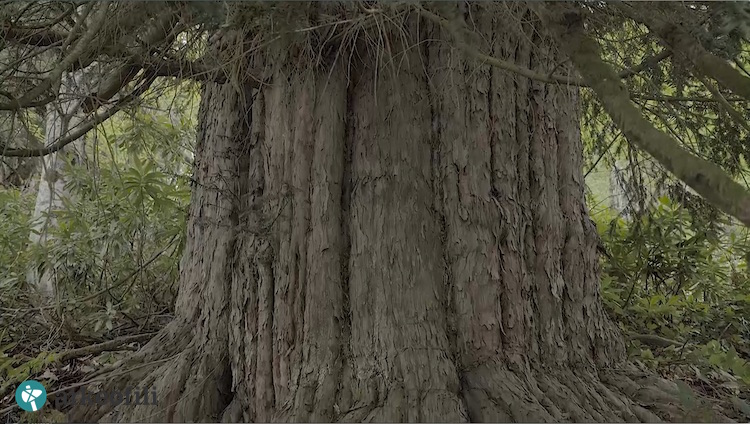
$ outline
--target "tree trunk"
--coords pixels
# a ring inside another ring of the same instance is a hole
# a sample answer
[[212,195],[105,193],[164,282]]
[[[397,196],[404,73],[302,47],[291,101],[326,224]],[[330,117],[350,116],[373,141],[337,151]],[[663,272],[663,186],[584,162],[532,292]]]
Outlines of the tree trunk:
[[[66,187],[65,168],[67,164],[76,162],[82,155],[82,141],[77,141],[59,151],[45,156],[42,164],[37,191],[37,197],[32,218],[33,231],[30,235],[30,243],[44,247],[50,239],[50,233],[57,225],[56,212],[64,208],[63,201],[71,195]],[[79,98],[75,95],[83,91],[77,87],[82,81],[82,73],[66,76],[60,90],[61,97],[73,97],[64,101],[49,103],[45,120],[45,128],[44,145],[48,146],[67,133],[69,128],[74,128],[80,121],[80,114],[77,114]],[[40,304],[49,304],[54,300],[56,293],[56,259],[48,256],[45,263],[30,267],[27,274],[27,281],[40,294]]]
[[[192,199],[176,320],[107,379],[108,388],[153,387],[159,405],[127,405],[78,408],[71,417],[76,420],[169,421],[217,420],[234,421],[618,421],[659,420],[644,404],[664,418],[675,412],[674,385],[636,373],[625,363],[621,335],[604,314],[599,295],[597,236],[584,202],[576,89],[539,83],[465,59],[446,42],[450,37],[430,24],[410,19],[400,32],[380,34],[390,52],[365,43],[314,58],[295,44],[276,45],[265,62],[271,81],[259,91],[237,90],[238,85],[207,83],[203,94]],[[563,61],[523,6],[509,5],[504,15],[477,14],[476,28],[487,40],[487,52],[546,74]]]

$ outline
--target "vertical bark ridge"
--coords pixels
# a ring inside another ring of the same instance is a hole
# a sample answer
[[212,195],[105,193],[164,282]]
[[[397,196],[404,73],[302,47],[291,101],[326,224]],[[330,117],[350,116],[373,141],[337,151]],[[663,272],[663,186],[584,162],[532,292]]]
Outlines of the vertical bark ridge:
[[292,192],[292,215],[289,260],[290,264],[291,318],[292,343],[289,347],[290,351],[288,362],[290,385],[287,402],[293,403],[299,386],[299,380],[303,362],[303,343],[306,313],[305,308],[308,280],[308,237],[310,233],[311,199],[310,200],[313,145],[315,141],[314,121],[315,115],[316,81],[311,72],[302,72],[298,87],[294,87],[297,95],[287,94],[292,100],[290,104],[294,119],[293,124],[293,143],[290,154],[292,158],[290,188]]
[[[500,228],[498,238],[498,249],[500,258],[502,294],[499,303],[502,312],[501,321],[503,325],[501,330],[504,343],[504,356],[511,362],[520,363],[527,352],[526,307],[522,295],[522,287],[525,273],[524,250],[522,231],[516,231],[522,226],[522,206],[519,191],[519,170],[517,164],[520,146],[516,133],[517,123],[517,100],[514,89],[518,83],[513,73],[493,71],[491,85],[496,90],[490,90],[490,118],[493,157],[492,168],[492,188],[499,212]],[[492,53],[497,57],[510,57],[515,56],[516,45],[520,42],[513,37],[502,37],[502,41],[494,43]],[[499,16],[494,25],[493,34],[507,27],[507,21]],[[502,88],[510,88],[511,92],[507,92]]]
[[351,214],[351,258],[350,263],[352,334],[352,411],[342,417],[344,421],[372,420],[376,421],[461,420],[457,373],[448,353],[449,348],[444,326],[444,312],[438,289],[443,280],[438,222],[432,212],[430,124],[429,99],[424,92],[424,75],[418,49],[404,50],[400,72],[380,72],[377,83],[371,70],[362,74],[351,99],[357,138],[353,140]]
[[490,157],[487,153],[491,147],[488,129],[488,112],[489,70],[470,61],[464,60],[448,47],[435,45],[430,55],[437,119],[443,176],[443,196],[450,275],[455,288],[453,292],[456,309],[457,347],[462,369],[471,369],[498,356],[502,352],[500,310],[498,302],[500,285],[500,264],[496,239],[498,231],[499,214],[491,197],[491,170]]
[[[556,137],[558,156],[572,159],[558,162],[558,173],[560,180],[560,206],[565,218],[565,240],[563,248],[562,268],[565,285],[563,300],[563,313],[572,362],[578,365],[585,366],[591,365],[591,355],[592,344],[587,331],[589,324],[585,316],[587,308],[591,308],[598,300],[598,286],[592,288],[586,278],[586,265],[593,265],[592,260],[587,261],[587,256],[597,260],[596,251],[586,240],[592,236],[585,233],[593,229],[584,226],[586,218],[586,206],[584,200],[584,186],[581,172],[582,164],[580,133],[576,119],[577,113],[569,109],[557,108]],[[577,100],[577,92],[561,87],[556,89],[555,97],[560,97],[568,104],[571,98]]]
[[334,416],[337,420],[342,416],[347,405],[351,405],[351,392],[344,387],[344,381],[351,381],[351,366],[350,361],[352,356],[351,341],[351,329],[352,325],[350,295],[351,290],[350,281],[351,224],[351,205],[352,179],[353,141],[356,136],[355,126],[353,120],[352,101],[354,82],[348,81],[346,72],[342,63],[341,70],[335,70],[342,75],[335,75],[345,80],[345,108],[343,117],[344,123],[343,134],[341,183],[340,190],[340,213],[339,222],[340,226],[341,246],[339,257],[340,266],[341,316],[337,318],[340,337],[339,358],[340,363],[339,379],[334,398]]
[[260,271],[264,265],[258,263],[259,256],[262,252],[268,218],[262,214],[265,181],[263,155],[265,124],[263,91],[259,91],[255,96],[251,110],[244,113],[251,115],[250,141],[245,148],[248,152],[243,163],[239,164],[241,170],[239,197],[241,214],[237,230],[237,239],[233,268],[234,272],[231,289],[231,299],[233,303],[231,314],[230,351],[232,355],[233,390],[241,412],[241,417],[227,417],[228,421],[249,420],[256,420],[256,410],[260,413],[268,408],[269,394],[272,390],[270,377],[262,374],[271,369],[270,354],[263,363],[262,350],[271,345],[261,343],[261,335],[266,333],[262,322],[271,322],[268,317],[270,313],[268,295],[264,295],[262,289],[268,287],[265,276]]
[[[458,343],[456,292],[456,287],[452,272],[452,262],[450,254],[448,227],[446,212],[444,183],[445,177],[442,131],[440,109],[440,98],[436,94],[441,80],[436,80],[430,72],[435,60],[432,56],[437,52],[426,43],[422,45],[423,68],[425,85],[424,89],[429,95],[430,116],[431,180],[433,199],[432,211],[436,217],[439,230],[440,248],[442,257],[441,264],[443,268],[443,286],[440,292],[442,304],[445,311],[444,320],[445,331],[448,342],[448,354],[456,371],[459,382],[456,395],[462,403],[461,406],[468,416],[469,421],[473,421],[468,407],[465,380],[463,376],[463,361]],[[440,30],[428,22],[423,28],[424,34],[424,39],[433,39]]]
[[[520,285],[508,284],[506,289],[514,291],[507,300],[518,305],[514,307],[521,316],[517,317],[509,316],[509,326],[515,327],[516,337],[523,341],[524,357],[535,361],[539,356],[538,336],[539,330],[536,320],[532,288],[534,284],[533,264],[535,256],[533,245],[533,230],[530,189],[530,131],[529,127],[530,83],[529,79],[514,75],[515,84],[516,110],[515,137],[510,141],[516,143],[518,147],[515,162],[517,169],[517,188],[519,208],[519,218],[517,230],[511,233],[515,236],[522,253]],[[531,67],[531,45],[524,39],[531,29],[529,24],[518,23],[517,28],[516,48],[514,54],[516,62],[521,66]],[[527,18],[529,14],[525,7],[520,7],[510,19],[516,15],[522,19]],[[514,321],[522,321],[516,325]]]
[[313,150],[308,158],[312,163],[311,178],[311,213],[307,254],[308,272],[305,296],[307,300],[304,316],[303,362],[300,386],[295,405],[295,420],[308,421],[331,421],[335,414],[334,407],[343,365],[342,347],[345,341],[341,322],[344,318],[344,302],[342,264],[347,243],[342,228],[346,217],[342,216],[343,180],[345,173],[347,87],[343,68],[336,68],[330,76],[324,73],[314,76],[314,109],[311,114],[314,120],[309,130],[313,140]]
[[[532,263],[535,281],[539,337],[543,358],[550,363],[565,363],[567,352],[562,323],[561,299],[564,283],[561,270],[560,258],[563,239],[561,231],[565,223],[561,216],[558,189],[557,162],[554,134],[554,123],[551,116],[554,112],[548,105],[551,97],[546,85],[535,81],[531,83],[530,106],[530,169],[531,173],[530,194],[533,200],[531,206],[533,220],[535,259]],[[550,71],[548,45],[535,34],[531,39],[534,46],[531,63],[534,70]]]
[[[204,119],[201,130],[208,142],[203,147],[215,151],[202,157],[212,160],[200,163],[197,180],[203,185],[201,210],[189,219],[202,220],[201,224],[213,230],[206,232],[198,249],[205,249],[184,270],[190,273],[198,273],[198,278],[192,277],[183,281],[201,285],[197,289],[201,307],[196,313],[194,340],[200,348],[197,353],[197,364],[191,365],[191,373],[186,384],[195,390],[189,395],[182,395],[177,404],[175,417],[196,416],[214,417],[230,402],[232,388],[230,359],[227,353],[230,342],[228,327],[230,320],[230,292],[236,235],[235,230],[239,222],[237,195],[242,183],[240,179],[245,172],[240,170],[240,164],[247,164],[248,160],[251,129],[249,119],[243,114],[228,113],[224,114],[209,114],[214,119]],[[249,89],[239,94],[233,86],[209,85],[205,91],[207,97],[205,113],[213,108],[227,110],[252,110],[252,94]]]
[[270,243],[264,243],[259,248],[255,262],[258,271],[259,281],[258,314],[258,342],[257,346],[258,352],[257,367],[255,376],[257,393],[256,402],[256,420],[268,422],[272,416],[276,403],[274,364],[274,334],[273,329],[275,310],[275,289],[273,267],[273,252]]
[[[309,154],[311,138],[309,132],[309,117],[312,112],[309,75],[297,73],[289,64],[276,69],[276,83],[269,87],[266,94],[268,118],[266,124],[267,147],[270,151],[272,176],[268,181],[268,192],[278,195],[279,215],[274,227],[272,243],[274,255],[273,260],[274,289],[273,324],[273,366],[274,396],[277,408],[286,408],[288,402],[293,401],[299,372],[301,350],[302,316],[299,298],[300,290],[304,290],[304,280],[300,280],[300,273],[304,273],[301,262],[307,258],[304,254],[309,210],[308,190],[310,167]],[[279,55],[281,63],[288,52]],[[292,76],[288,82],[284,81],[287,74]]]

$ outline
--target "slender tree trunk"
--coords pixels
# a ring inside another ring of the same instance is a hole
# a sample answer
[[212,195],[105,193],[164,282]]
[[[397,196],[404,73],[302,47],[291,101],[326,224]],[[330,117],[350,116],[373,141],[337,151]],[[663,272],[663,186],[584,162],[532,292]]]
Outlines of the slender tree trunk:
[[628,164],[624,161],[619,160],[613,163],[610,173],[610,204],[612,208],[620,214],[620,216],[627,217],[630,215],[630,210],[629,206],[627,185],[629,178],[630,170]]
[[[144,348],[117,368],[133,372],[108,379],[107,387],[151,386],[159,398],[159,405],[78,408],[71,417],[78,420],[167,421],[217,420],[234,421],[651,421],[677,413],[674,385],[638,374],[625,363],[621,335],[604,314],[599,295],[597,236],[584,202],[576,90],[535,82],[464,59],[441,30],[412,18],[399,34],[387,34],[390,54],[365,43],[355,46],[359,60],[344,52],[322,56],[316,64],[294,45],[277,45],[266,60],[271,82],[258,91],[208,83],[203,94],[188,237],[177,304],[178,318]],[[564,60],[540,33],[524,6],[514,5],[503,15],[481,15],[473,24],[488,42],[488,52],[546,74]]]
[[[38,185],[35,208],[32,218],[32,230],[30,240],[32,244],[44,247],[48,242],[54,229],[57,225],[56,212],[64,208],[63,201],[72,195],[65,186],[67,182],[65,177],[66,165],[78,161],[82,153],[83,141],[79,140],[54,153],[44,156]],[[44,145],[49,145],[65,134],[69,128],[75,127],[80,121],[80,117],[77,113],[79,99],[75,96],[82,91],[77,87],[82,81],[82,74],[65,77],[60,92],[62,97],[67,99],[60,102],[53,102],[48,106],[45,121]],[[47,257],[45,263],[32,266],[27,273],[27,280],[31,286],[36,288],[41,298],[41,304],[50,304],[56,296],[56,262],[54,257]]]

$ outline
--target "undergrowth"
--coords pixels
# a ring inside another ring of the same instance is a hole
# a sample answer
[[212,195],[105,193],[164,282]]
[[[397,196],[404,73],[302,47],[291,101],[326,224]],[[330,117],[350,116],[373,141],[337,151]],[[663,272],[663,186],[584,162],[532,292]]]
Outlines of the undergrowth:
[[683,380],[707,396],[719,399],[731,399],[736,408],[750,414],[750,296],[750,270],[748,266],[748,229],[712,222],[663,196],[654,208],[637,218],[625,219],[606,207],[593,214],[603,244],[601,292],[605,306],[622,329],[628,342],[628,351],[633,361],[666,377]]
[[[22,188],[0,189],[0,405],[10,405],[17,384],[29,378],[40,381],[49,391],[77,383],[86,375],[112,363],[147,340],[171,319],[179,272],[178,266],[185,240],[185,227],[189,198],[192,143],[195,137],[194,112],[190,114],[190,99],[197,93],[193,90],[177,96],[182,113],[176,114],[157,109],[140,108],[97,131],[99,149],[89,152],[81,163],[67,166],[64,172],[67,192],[60,210],[51,211],[58,223],[47,227],[47,243],[37,244],[30,241],[36,193]],[[31,268],[54,273],[57,295],[51,305],[35,308],[37,296],[27,279]]]

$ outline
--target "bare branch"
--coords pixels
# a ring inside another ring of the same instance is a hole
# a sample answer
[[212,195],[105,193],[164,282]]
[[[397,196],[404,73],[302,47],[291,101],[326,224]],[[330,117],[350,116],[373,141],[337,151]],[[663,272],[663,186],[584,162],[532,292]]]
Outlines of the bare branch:
[[660,62],[672,56],[672,52],[670,50],[666,50],[660,53],[660,54],[648,57],[642,60],[640,64],[635,67],[626,69],[619,73],[620,78],[626,78],[639,73],[646,69],[651,68],[655,66]]
[[50,145],[39,149],[13,149],[4,151],[0,151],[0,156],[13,157],[35,157],[44,156],[58,151],[81,137],[101,123],[108,119],[116,113],[132,102],[138,99],[151,85],[157,76],[153,74],[145,77],[145,81],[138,87],[129,94],[118,100],[114,105],[104,112],[96,115],[88,121],[77,126],[75,131],[71,132],[65,136],[60,138]]
[[65,71],[92,49],[91,45],[99,30],[104,24],[108,14],[109,2],[105,2],[101,5],[97,14],[93,19],[92,25],[89,26],[86,31],[71,50],[68,55],[61,60],[59,64],[50,74],[43,83],[33,89],[18,101],[22,104],[32,101],[52,86],[59,83],[60,79]]
[[[90,93],[82,102],[81,106],[84,113],[90,112],[101,106],[114,96],[143,70],[147,73],[155,75],[225,83],[227,79],[224,69],[220,66],[209,67],[202,61],[191,61],[179,59],[165,59],[164,50],[171,45],[182,29],[179,23],[179,11],[171,7],[154,22],[149,25],[149,29],[143,37],[139,38],[133,33],[128,40],[121,40],[112,47],[98,46],[91,40],[96,37],[103,22],[102,17],[106,11],[106,5],[101,7],[99,16],[94,18],[95,24],[91,25],[72,50],[48,76],[45,80],[36,86],[20,98],[15,98],[9,93],[4,96],[10,100],[0,104],[0,110],[15,110],[43,105],[53,100],[53,95],[39,101],[38,97],[54,85],[64,71],[71,71],[86,66],[96,59],[95,51],[104,56],[119,58],[123,62],[101,80],[95,92]],[[62,44],[67,44],[76,31],[72,31],[62,39],[57,40]],[[127,49],[122,46],[135,43],[142,45],[139,49]],[[32,35],[28,30],[27,38]],[[101,45],[101,40],[96,41]]]
[[[137,63],[138,53],[134,52],[130,52],[125,63],[120,66],[104,80],[104,82],[99,84],[97,92],[91,93],[82,105],[83,111],[88,112],[97,108],[103,102],[107,101],[135,77],[142,67]],[[160,44],[170,45],[179,31],[175,30],[180,17],[171,9],[159,17],[144,37],[143,42],[146,51],[150,51]]]
[[152,338],[157,333],[148,333],[146,334],[142,334],[128,335],[120,337],[100,343],[60,352],[55,358],[56,362],[63,362],[89,355],[95,355],[107,351],[111,351],[119,349],[123,345],[135,342],[143,342]]
[[698,78],[701,82],[711,93],[713,98],[722,105],[722,106],[736,123],[750,132],[750,125],[740,112],[735,109],[726,99],[716,87],[708,81],[705,77],[698,76]]
[[[688,96],[680,96],[658,95],[648,95],[632,94],[631,98],[640,100],[668,102],[684,102],[707,103],[715,103],[720,101],[715,98],[700,97]],[[739,98],[732,98],[726,99],[725,97],[725,101],[730,102],[748,102],[747,100]]]
[[38,47],[48,46],[62,44],[69,34],[49,29],[31,29],[15,27],[5,21],[0,26],[0,38],[8,42],[28,45]]
[[[220,68],[206,66],[202,61],[191,61],[179,60],[165,61],[162,60],[153,62],[142,62],[141,64],[144,68],[154,72],[159,76],[165,76],[192,79],[198,81],[210,81],[218,83],[225,83],[227,80],[227,76]],[[256,89],[259,85],[256,80],[250,79],[247,83]]]

